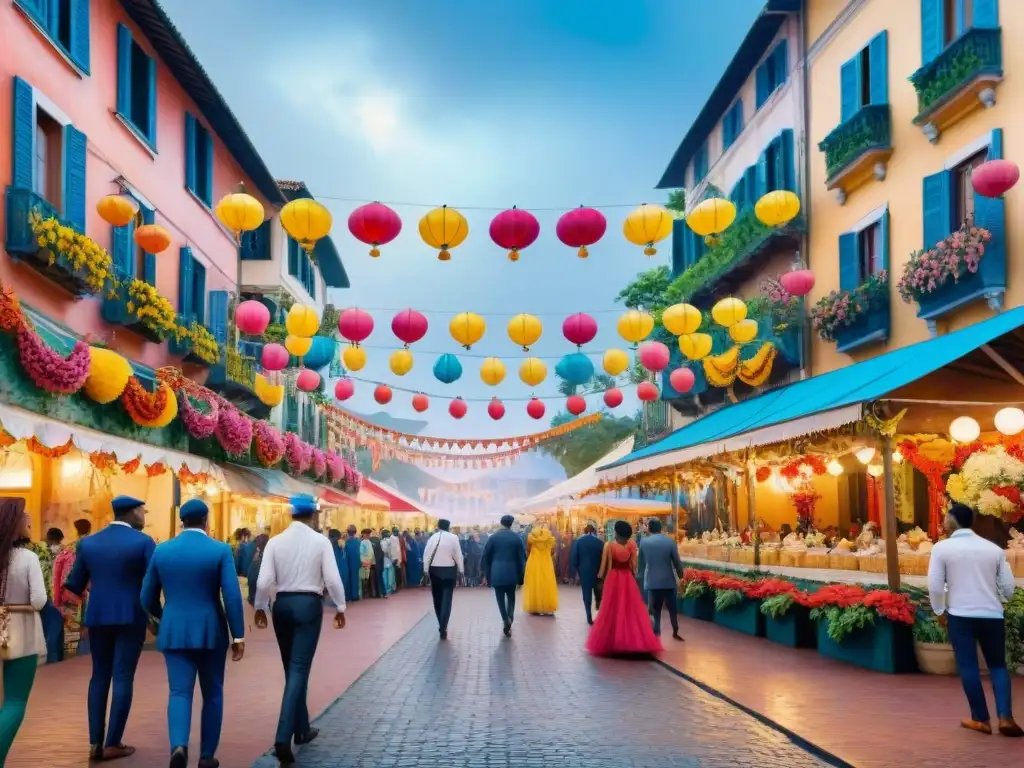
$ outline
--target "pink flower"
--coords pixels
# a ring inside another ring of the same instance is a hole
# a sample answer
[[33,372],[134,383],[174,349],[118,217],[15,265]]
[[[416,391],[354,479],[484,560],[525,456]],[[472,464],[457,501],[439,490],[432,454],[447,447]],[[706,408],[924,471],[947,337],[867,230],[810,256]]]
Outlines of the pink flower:
[[82,340],[78,341],[66,359],[50,348],[34,330],[25,323],[18,330],[17,341],[19,357],[26,374],[36,386],[50,394],[57,395],[74,394],[81,389],[89,375],[91,358],[89,344]]
[[[179,415],[189,435],[200,440],[208,438],[213,435],[219,421],[219,408],[216,400],[213,396],[191,395],[182,390],[178,392],[179,402]],[[201,410],[192,404],[192,397],[205,406],[205,410]]]
[[252,441],[253,433],[252,422],[234,407],[225,407],[220,410],[217,426],[214,433],[220,445],[230,457],[239,457],[248,452]]

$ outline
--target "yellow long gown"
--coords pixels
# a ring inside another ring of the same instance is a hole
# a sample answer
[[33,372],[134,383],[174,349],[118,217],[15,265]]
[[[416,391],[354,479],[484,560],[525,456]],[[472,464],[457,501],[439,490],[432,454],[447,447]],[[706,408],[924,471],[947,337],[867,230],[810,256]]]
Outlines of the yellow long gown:
[[530,552],[526,566],[524,584],[524,610],[531,614],[554,614],[558,607],[558,591],[553,561],[552,553],[556,545],[556,539],[547,528],[533,528],[528,537]]

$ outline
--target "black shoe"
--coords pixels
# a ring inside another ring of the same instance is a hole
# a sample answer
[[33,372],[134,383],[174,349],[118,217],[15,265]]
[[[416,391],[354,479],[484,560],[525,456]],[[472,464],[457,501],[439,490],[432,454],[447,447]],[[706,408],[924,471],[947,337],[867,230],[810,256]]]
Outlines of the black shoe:
[[303,745],[311,742],[319,735],[319,728],[312,727],[304,734],[295,736],[294,741],[296,745]]
[[672,636],[674,640],[676,640],[682,642],[684,641],[684,639],[678,632],[674,632]]
[[281,766],[290,766],[295,764],[295,760],[290,743],[284,742],[283,743],[279,742],[274,744],[274,750],[276,758]]
[[201,757],[198,764],[198,768],[219,768],[220,765],[219,760],[213,757]]
[[170,768],[187,768],[188,764],[188,754],[187,747],[180,746],[172,750],[169,764]]
[[505,637],[510,638],[511,636],[511,625],[512,627],[511,621],[505,620],[503,628],[503,633]]

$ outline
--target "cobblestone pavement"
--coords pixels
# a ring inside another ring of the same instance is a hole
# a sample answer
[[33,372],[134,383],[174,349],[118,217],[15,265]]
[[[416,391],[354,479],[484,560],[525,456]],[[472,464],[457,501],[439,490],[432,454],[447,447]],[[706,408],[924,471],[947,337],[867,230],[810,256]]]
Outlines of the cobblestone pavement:
[[[502,636],[492,592],[481,589],[457,591],[448,641],[440,641],[432,615],[421,622],[378,661],[315,721],[321,736],[297,752],[299,768],[633,768],[685,766],[727,768],[801,768],[826,765],[779,733],[650,661],[616,661],[590,658],[583,646],[587,627],[571,608],[554,617],[518,616],[511,641]],[[253,768],[277,766],[276,760],[266,755]],[[577,591],[565,589],[562,604],[576,598]]]

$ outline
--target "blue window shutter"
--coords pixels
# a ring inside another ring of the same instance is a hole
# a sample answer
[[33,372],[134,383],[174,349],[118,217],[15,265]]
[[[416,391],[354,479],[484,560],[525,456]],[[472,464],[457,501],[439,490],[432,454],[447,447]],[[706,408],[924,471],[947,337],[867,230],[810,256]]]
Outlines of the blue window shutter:
[[197,165],[196,120],[194,116],[187,112],[185,114],[185,184],[186,188],[196,193]]
[[839,289],[845,291],[850,291],[860,286],[860,273],[858,253],[858,240],[857,233],[845,233],[839,236]]
[[778,188],[797,192],[796,178],[795,149],[794,130],[785,128],[780,134],[779,140],[780,148],[778,164],[781,169],[781,183]]
[[756,71],[755,82],[756,108],[760,108],[767,99],[770,94],[769,87],[769,75],[767,67],[768,62],[766,61],[759,66]]
[[[1001,198],[987,198],[975,193],[974,198],[975,213],[974,222],[976,226],[990,230],[992,237],[986,246],[984,258],[1006,260],[1005,200]],[[987,160],[1003,159],[1003,129],[994,129],[992,133]]]
[[210,314],[207,325],[215,339],[221,344],[226,344],[228,340],[228,320],[229,292],[225,290],[212,290],[209,294],[209,306]]
[[135,223],[134,220],[123,227],[112,228],[112,261],[116,275],[122,279],[129,280],[135,277],[134,238]]
[[923,212],[923,242],[922,246],[926,249],[934,248],[936,244],[950,235],[952,230],[951,193],[951,176],[949,171],[942,172],[923,178],[922,208]]
[[868,52],[870,75],[869,87],[871,104],[878,105],[888,104],[888,74],[887,31],[883,31],[870,40]]
[[29,16],[33,20],[45,28],[48,26],[47,11],[47,0],[15,0],[17,5],[23,9]]
[[290,276],[299,277],[299,247],[297,241],[288,236],[287,244],[288,246],[288,271]]
[[204,152],[204,156],[198,160],[205,164],[206,173],[204,179],[204,187],[200,192],[200,197],[211,207],[213,203],[214,148],[214,139],[212,133],[207,131],[205,135]]
[[782,39],[777,45],[774,50],[771,57],[773,64],[775,76],[774,81],[774,87],[777,88],[784,84],[788,79],[788,43],[786,39]]
[[890,270],[890,234],[889,219],[890,216],[888,207],[879,219],[880,234],[882,253],[882,268],[886,270]]
[[672,263],[671,272],[673,279],[681,274],[685,269],[685,252],[686,234],[688,230],[684,220],[678,219],[673,222],[671,243]]
[[860,82],[861,74],[859,54],[842,65],[840,73],[841,99],[841,122],[845,122],[854,116],[860,108]]
[[[144,252],[143,257],[143,274],[140,278],[150,285],[156,287],[156,255],[148,252]],[[155,212],[151,209],[142,206],[140,208],[144,225],[155,223]]]
[[269,260],[272,258],[271,253],[271,220],[267,220],[254,232],[255,240],[255,258],[259,260]]
[[192,317],[201,324],[205,324],[206,304],[206,267],[193,259],[193,268],[194,280],[192,302]]
[[186,323],[190,322],[193,317],[193,259],[191,247],[184,246],[179,249],[179,304],[178,311]]
[[768,190],[770,169],[768,167],[768,162],[767,153],[763,151],[759,157],[756,167],[756,180],[753,197],[754,201],[759,200]]
[[35,106],[32,86],[20,78],[14,76],[13,83],[12,124],[12,185],[18,189],[34,190],[34,174]]
[[754,205],[758,199],[756,185],[756,166],[752,165],[747,168],[744,174],[746,184],[745,197],[749,205]]
[[922,64],[927,64],[936,58],[945,48],[944,36],[945,21],[944,16],[944,0],[921,0]]
[[149,58],[147,62],[147,74],[149,86],[148,95],[149,104],[148,107],[148,127],[147,138],[155,148],[157,144],[157,106],[156,108],[157,93],[156,62],[154,58]]
[[745,179],[742,175],[733,187],[730,193],[730,199],[734,204],[737,210],[740,211],[745,208],[746,202],[746,188]]
[[974,0],[973,7],[973,28],[993,29],[999,27],[998,0]]
[[65,171],[64,204],[64,216],[70,224],[84,234],[86,223],[86,162],[87,140],[86,135],[71,125],[66,125],[64,129],[64,167]]
[[86,73],[90,72],[90,0],[70,0],[70,46],[69,55],[73,63]]
[[123,24],[118,24],[117,49],[117,111],[124,117],[130,116],[131,110],[131,56],[132,36],[130,30]]

